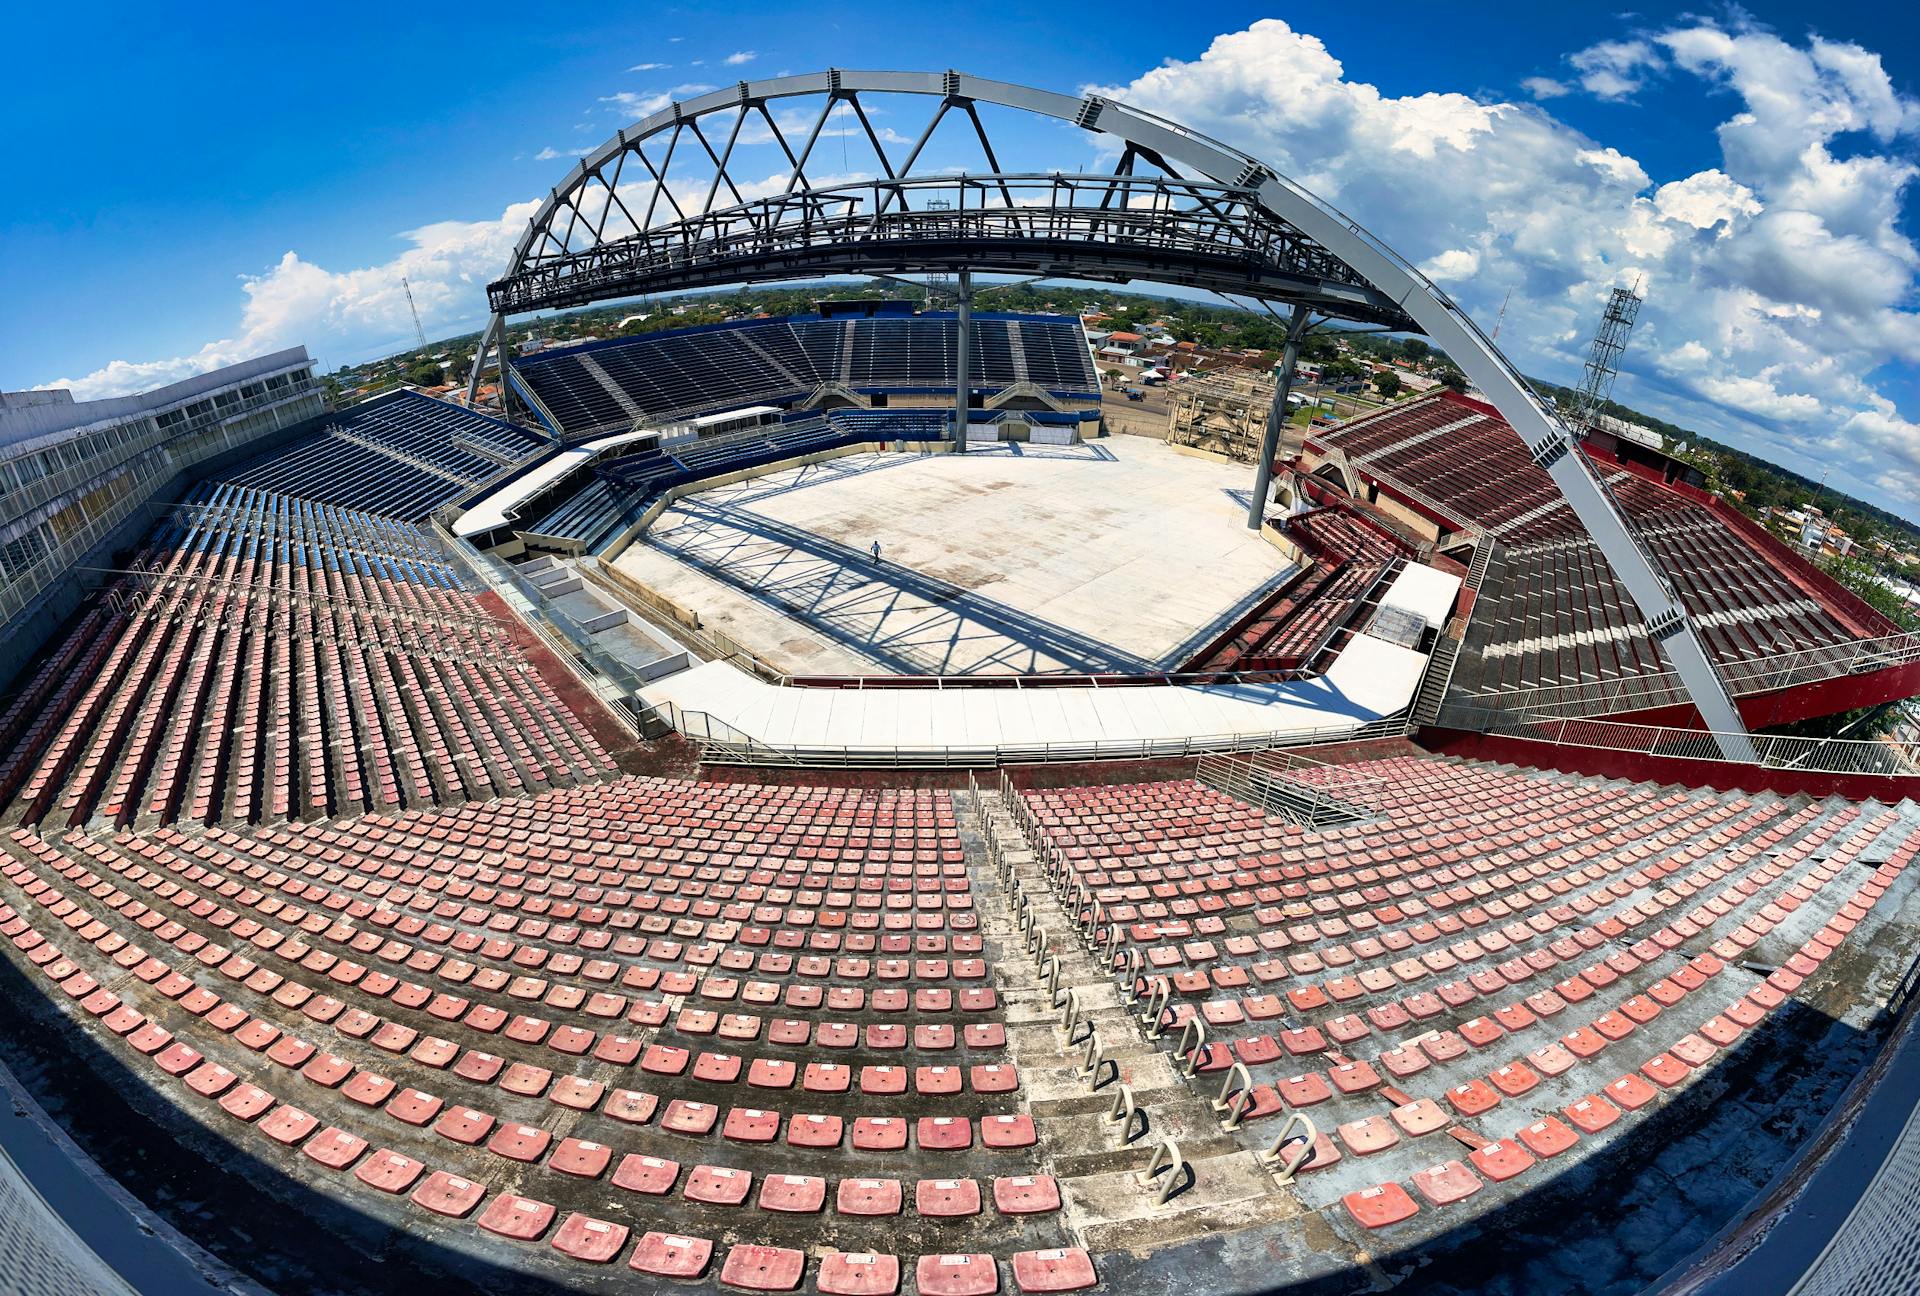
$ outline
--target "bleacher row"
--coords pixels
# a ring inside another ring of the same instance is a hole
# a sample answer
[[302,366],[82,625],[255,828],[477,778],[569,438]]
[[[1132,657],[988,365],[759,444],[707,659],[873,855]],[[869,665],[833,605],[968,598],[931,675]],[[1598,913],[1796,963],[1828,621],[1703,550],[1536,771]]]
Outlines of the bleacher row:
[[591,554],[621,534],[623,522],[634,520],[648,498],[672,486],[865,441],[936,441],[950,434],[949,414],[936,410],[867,410],[845,409],[787,421],[766,430],[624,455],[600,465],[585,486],[520,528],[530,534],[577,542]]
[[1093,1262],[1063,1229],[1061,1188],[1039,1162],[1040,1135],[1023,1099],[947,793],[737,786],[626,779],[443,811],[191,835],[169,827],[105,838],[14,829],[0,864],[0,931],[116,1059],[266,1165],[321,1174],[323,1187],[369,1213],[460,1221],[530,1266],[620,1265],[649,1279],[715,1277],[732,1289],[886,1295],[912,1279],[920,1292],[984,1296],[1003,1287],[1040,1294],[1094,1285]]
[[515,646],[504,625],[433,555],[422,532],[396,520],[228,484],[201,488],[149,541],[131,571],[81,620],[0,720],[0,791],[14,820],[54,827],[180,820],[202,823],[326,815],[538,790],[607,773],[610,761]]
[[[1410,486],[1485,529],[1498,543],[1479,593],[1457,682],[1473,693],[1605,681],[1667,670],[1633,604],[1544,471],[1532,463],[1520,439],[1505,422],[1449,395],[1404,404],[1340,428],[1315,432],[1310,441],[1340,449],[1360,475]],[[1852,642],[1859,633],[1698,502],[1621,468],[1601,465],[1610,489],[1673,584],[1719,664]]]
[[[804,317],[758,320],[647,335],[538,354],[515,362],[514,371],[569,438],[631,425],[637,414],[658,418],[700,410],[788,402],[805,397],[824,384],[837,383],[859,392],[953,390],[958,329],[952,314],[849,319]],[[1069,317],[976,315],[972,321],[972,385],[1000,389],[1027,380],[1057,394],[1096,394],[1098,384],[1078,321]]]
[[411,391],[400,389],[326,416],[296,438],[220,474],[221,481],[415,521],[538,450],[536,441],[508,423]]
[[[1718,1085],[1720,1060],[1766,1034],[1769,1019],[1796,995],[1859,996],[1871,987],[1822,974],[1920,851],[1920,817],[1909,803],[1896,808],[1664,789],[1408,757],[1339,766],[1340,777],[1379,776],[1374,822],[1311,832],[1191,781],[1030,791],[1021,798],[1036,831],[1092,889],[1124,937],[1116,967],[1138,966],[1143,988],[1164,981],[1172,1000],[1161,1020],[1176,1034],[1197,1018],[1206,1039],[1187,1054],[1206,1077],[1242,1063],[1253,1078],[1232,1096],[1252,1141],[1272,1138],[1266,1119],[1304,1110],[1318,1129],[1296,1185],[1308,1207],[1343,1211],[1369,1231],[1420,1216],[1431,1234],[1459,1225],[1447,1207],[1518,1176],[1523,1188],[1550,1175],[1535,1165],[1621,1138],[1701,1080]],[[1796,1065],[1819,1066],[1817,1048]]]
[[1198,672],[1310,670],[1339,651],[1371,595],[1380,590],[1409,554],[1400,539],[1374,526],[1356,512],[1335,505],[1288,517],[1281,525],[1312,563],[1301,575],[1286,584],[1244,620],[1189,661],[1183,669]]

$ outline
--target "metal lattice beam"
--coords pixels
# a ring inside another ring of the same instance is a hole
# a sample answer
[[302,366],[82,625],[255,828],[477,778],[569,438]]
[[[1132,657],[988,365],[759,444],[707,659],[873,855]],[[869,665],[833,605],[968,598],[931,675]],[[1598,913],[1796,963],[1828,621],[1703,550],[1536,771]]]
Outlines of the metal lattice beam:
[[[1115,193],[1112,184],[1141,161],[1160,167],[1168,184],[1188,183],[1191,206],[1229,224],[1235,212],[1245,219],[1244,247],[1289,250],[1286,281],[1275,263],[1246,257],[1241,283],[1215,289],[1266,301],[1303,304],[1330,317],[1360,318],[1355,308],[1382,312],[1370,322],[1430,336],[1492,401],[1562,492],[1632,597],[1725,756],[1753,760],[1742,720],[1668,580],[1617,510],[1559,418],[1452,298],[1356,221],[1245,153],[1155,115],[1096,96],[1078,97],[957,73],[832,71],[741,83],[675,104],[622,131],[580,161],[531,220],[502,279],[489,288],[497,306],[486,337],[504,347],[504,315],[524,302],[592,300],[563,294],[598,280],[609,296],[637,283],[694,285],[810,275],[863,262],[877,269],[1015,268],[1022,273],[1087,275],[1103,251],[1110,257],[1106,278],[1188,282],[1184,274],[1225,265],[1224,245],[1203,240],[1204,218],[1183,213],[1140,237],[1115,225],[1082,226],[1075,238],[1042,246],[1030,223],[1013,215],[1012,179],[989,161],[986,188],[1001,191],[1001,204],[975,203],[972,220],[954,219],[914,247],[879,219],[912,194],[916,165],[936,130],[954,109],[966,116],[988,158],[997,157],[977,105],[990,105],[1075,126],[1120,148],[1116,170],[1090,203]],[[674,193],[682,134],[710,114],[752,110],[765,122],[790,167],[777,202],[687,213]],[[863,96],[920,96],[934,105],[906,160],[894,166],[871,131],[874,174],[893,186],[876,188],[871,207],[848,216],[844,194],[813,192],[805,171],[834,108]],[[616,231],[588,220],[589,242],[576,219],[582,194],[630,151],[642,162],[652,186],[642,220]],[[795,154],[778,122],[774,105],[819,103],[802,149]],[[783,252],[776,247],[784,228],[773,217],[795,220],[807,239]],[[666,151],[657,166],[641,148],[665,135]],[[662,198],[675,214],[662,231],[653,220]],[[1352,290],[1352,308],[1343,311],[1332,284]],[[1297,273],[1303,265],[1323,265],[1327,273],[1307,280]],[[488,355],[483,341],[469,391]]]

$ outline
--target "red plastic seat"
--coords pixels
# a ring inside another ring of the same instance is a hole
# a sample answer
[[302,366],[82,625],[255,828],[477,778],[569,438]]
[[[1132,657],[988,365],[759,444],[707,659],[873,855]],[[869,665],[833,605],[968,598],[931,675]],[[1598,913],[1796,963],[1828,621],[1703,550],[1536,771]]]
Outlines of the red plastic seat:
[[1446,1205],[1477,1193],[1484,1186],[1460,1160],[1450,1160],[1414,1173],[1411,1177],[1416,1189],[1434,1205]]
[[1418,1211],[1418,1207],[1399,1184],[1392,1182],[1345,1194],[1341,1200],[1356,1222],[1369,1229],[1377,1229],[1412,1218]]
[[814,1114],[799,1114],[790,1118],[788,1122],[787,1142],[793,1146],[815,1148],[831,1148],[839,1146],[843,1132],[843,1119],[837,1116]]
[[841,1214],[859,1216],[881,1216],[898,1214],[901,1209],[903,1194],[899,1181],[890,1179],[847,1178],[839,1181],[836,1198],[836,1210]]
[[907,1145],[907,1126],[904,1119],[896,1117],[859,1117],[854,1120],[851,1142],[854,1148],[861,1150],[880,1151],[899,1150]]
[[612,1179],[613,1184],[626,1190],[647,1195],[663,1195],[669,1192],[677,1179],[680,1167],[678,1162],[667,1159],[639,1154],[627,1154],[623,1158]]
[[720,1280],[725,1285],[751,1291],[791,1291],[798,1286],[804,1269],[805,1257],[799,1250],[764,1245],[738,1244],[730,1249],[722,1266]]
[[1024,1114],[1002,1114],[981,1117],[979,1123],[982,1146],[995,1149],[1011,1149],[1032,1146],[1037,1140],[1035,1124],[1032,1116]]
[[900,1270],[897,1256],[872,1253],[850,1253],[832,1252],[821,1258],[815,1281],[820,1291],[831,1296],[889,1296],[898,1291]]
[[758,1204],[764,1210],[794,1213],[812,1213],[823,1209],[826,1193],[826,1182],[822,1178],[800,1175],[774,1174],[763,1178]]
[[555,1214],[555,1209],[551,1204],[511,1194],[503,1193],[492,1200],[476,1221],[480,1227],[497,1235],[521,1241],[532,1241],[544,1234]]
[[436,1214],[454,1218],[465,1218],[485,1195],[485,1189],[483,1185],[445,1171],[435,1171],[413,1193],[411,1199],[415,1204]]
[[668,1278],[697,1278],[706,1268],[712,1255],[713,1243],[706,1239],[654,1231],[643,1234],[628,1265],[634,1271]]
[[360,1181],[383,1192],[397,1194],[407,1191],[426,1169],[421,1162],[387,1149],[380,1149],[356,1167],[353,1173]]
[[1000,1213],[1012,1215],[1046,1213],[1059,1209],[1061,1205],[1060,1191],[1054,1178],[1046,1175],[996,1177],[992,1182],[992,1195],[995,1207]]
[[963,1150],[972,1147],[973,1137],[971,1124],[965,1117],[918,1117],[915,1127],[915,1143],[922,1150],[946,1151]]
[[608,1263],[620,1252],[630,1234],[625,1225],[597,1219],[575,1211],[568,1215],[554,1235],[550,1246],[575,1259],[591,1263]]
[[916,1265],[916,1285],[921,1296],[991,1296],[999,1287],[998,1269],[990,1255],[974,1253],[963,1254],[922,1255]]
[[1011,1258],[1010,1266],[1017,1286],[1024,1293],[1053,1293],[1079,1290],[1094,1286],[1098,1282],[1091,1259],[1085,1250],[1078,1248],[1065,1248],[1017,1252]]
[[739,1169],[699,1165],[690,1173],[684,1193],[687,1199],[720,1205],[737,1205],[743,1202],[751,1189],[753,1176],[750,1172]]
[[307,1157],[330,1169],[343,1169],[358,1159],[368,1146],[366,1140],[334,1127],[329,1127],[306,1143],[302,1150]]

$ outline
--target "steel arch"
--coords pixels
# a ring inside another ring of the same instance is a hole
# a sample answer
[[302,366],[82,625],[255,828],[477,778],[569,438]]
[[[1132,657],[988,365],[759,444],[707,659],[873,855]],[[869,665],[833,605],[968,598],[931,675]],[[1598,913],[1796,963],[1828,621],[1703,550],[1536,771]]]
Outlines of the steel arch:
[[[623,227],[638,235],[662,226],[690,233],[689,221],[710,218],[723,184],[739,209],[752,204],[728,169],[745,124],[757,116],[792,166],[780,193],[805,197],[815,190],[806,170],[835,109],[856,117],[886,181],[911,180],[922,150],[949,112],[968,117],[991,167],[990,181],[1005,179],[975,105],[990,105],[1064,122],[1117,142],[1123,147],[1116,174],[1131,174],[1137,161],[1157,167],[1174,178],[1227,186],[1249,207],[1327,257],[1337,279],[1404,315],[1406,330],[1422,332],[1448,353],[1512,426],[1554,481],[1615,570],[1687,688],[1690,698],[1730,759],[1753,759],[1744,724],[1669,582],[1629,525],[1559,419],[1458,305],[1407,261],[1351,218],[1252,156],[1153,114],[1096,95],[1078,97],[960,73],[832,70],[745,83],[668,105],[585,155],[543,202],[517,246],[501,285],[546,261],[574,256],[573,236],[590,230],[596,247],[619,209]],[[860,101],[861,94],[927,96],[937,103],[902,165],[894,166]],[[667,179],[682,145],[711,161],[714,173],[693,216],[683,210]],[[817,99],[822,105],[796,152],[768,106],[796,99]],[[618,188],[631,159],[647,174],[648,203],[639,217],[619,201]],[[504,345],[504,314],[495,312],[482,339],[469,387],[472,393],[491,345]],[[700,124],[721,114],[733,115],[724,146],[717,151]],[[607,195],[595,215],[585,197],[595,185]],[[648,143],[666,140],[659,163],[646,153]],[[684,253],[697,260],[705,250],[689,236]],[[653,219],[663,198],[673,220]]]

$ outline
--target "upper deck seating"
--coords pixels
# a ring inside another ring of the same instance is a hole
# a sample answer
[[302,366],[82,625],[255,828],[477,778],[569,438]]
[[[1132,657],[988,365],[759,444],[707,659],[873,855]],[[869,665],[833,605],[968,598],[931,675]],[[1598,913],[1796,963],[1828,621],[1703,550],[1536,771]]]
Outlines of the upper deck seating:
[[511,465],[531,457],[539,447],[532,438],[510,424],[413,391],[400,390],[320,418],[307,432],[220,475],[218,480],[416,522]]
[[[1497,544],[1479,593],[1455,685],[1471,693],[1610,682],[1668,669],[1631,600],[1546,473],[1534,465],[1513,429],[1481,407],[1449,397],[1429,397],[1335,429],[1314,432],[1309,445],[1341,450],[1353,472],[1389,495],[1402,483],[1487,533]],[[1846,595],[1811,567],[1789,572],[1772,554],[1760,552],[1701,500],[1602,458],[1596,468],[1692,615],[1711,655],[1721,667],[1782,654],[1824,649],[1895,630],[1868,610],[1840,610]]]
[[1284,519],[1283,528],[1313,565],[1302,575],[1284,585],[1239,624],[1191,660],[1184,669],[1198,673],[1310,669],[1339,650],[1360,608],[1399,568],[1408,551],[1404,543],[1348,508],[1323,508]]
[[[516,374],[569,438],[631,425],[636,417],[664,418],[759,404],[790,404],[833,382],[863,392],[928,393],[953,390],[958,338],[953,315],[935,314],[846,319],[809,317],[748,321],[647,335],[538,354],[515,363]],[[971,367],[974,388],[1000,389],[1025,380],[1062,394],[1090,395],[1099,389],[1079,324],[1069,317],[974,315]]]

